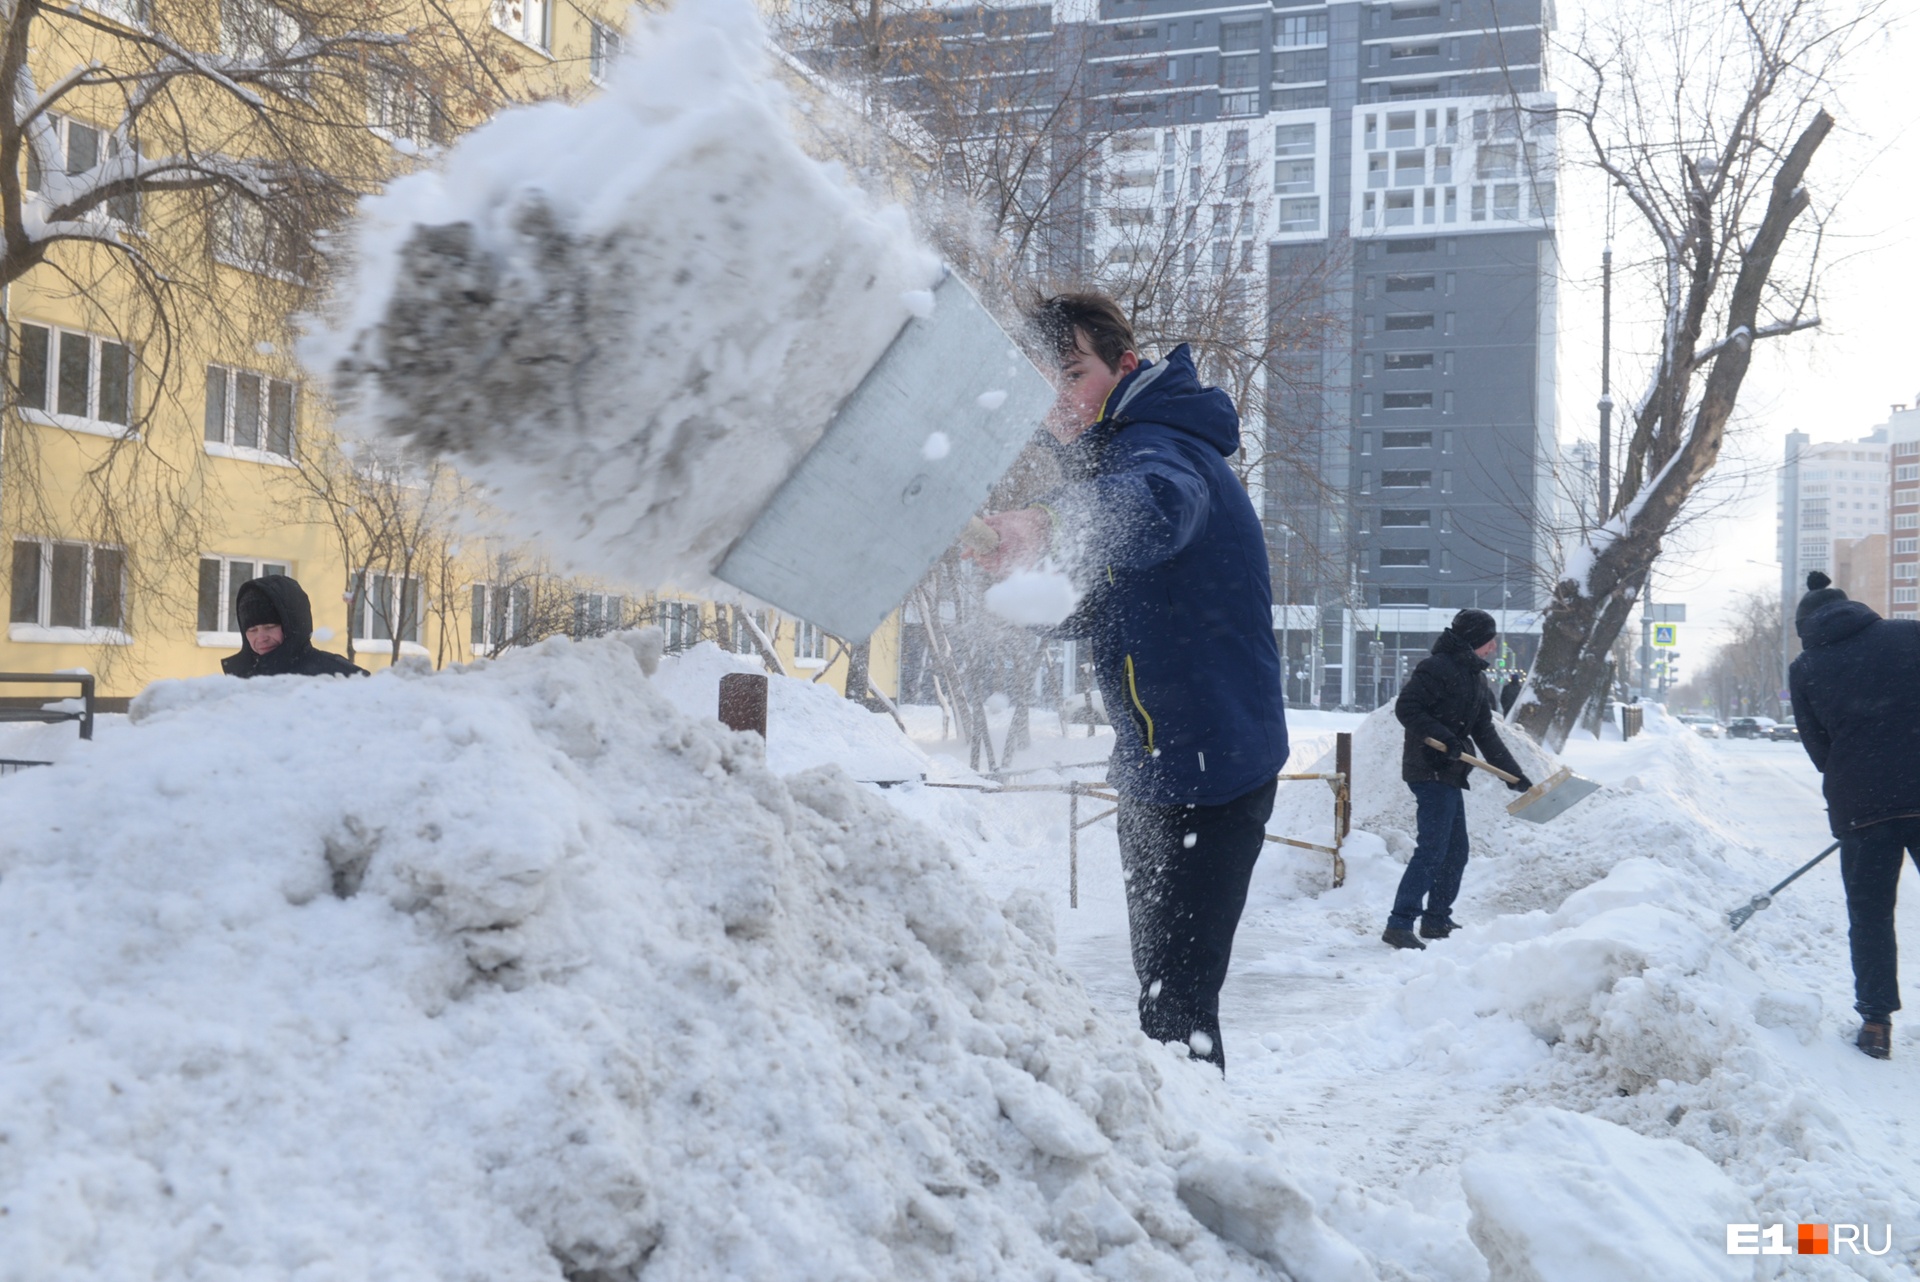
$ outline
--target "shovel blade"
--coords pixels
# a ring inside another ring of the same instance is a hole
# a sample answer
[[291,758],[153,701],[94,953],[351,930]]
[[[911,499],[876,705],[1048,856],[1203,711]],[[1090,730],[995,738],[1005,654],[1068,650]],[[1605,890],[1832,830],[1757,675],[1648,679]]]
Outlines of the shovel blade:
[[1574,774],[1569,768],[1563,767],[1507,806],[1508,814],[1531,822],[1546,823],[1600,789],[1596,782]]
[[1053,388],[960,279],[950,274],[937,288],[933,313],[910,321],[837,413],[824,434],[719,566],[716,577],[850,642],[868,637],[948,548],[1033,436],[1054,400]]

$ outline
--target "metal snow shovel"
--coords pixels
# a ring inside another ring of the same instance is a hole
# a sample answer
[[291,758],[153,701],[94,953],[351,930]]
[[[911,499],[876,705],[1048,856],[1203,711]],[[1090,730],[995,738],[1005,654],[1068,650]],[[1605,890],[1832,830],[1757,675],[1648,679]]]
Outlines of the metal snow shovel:
[[[1600,788],[1596,782],[1574,774],[1568,767],[1562,767],[1546,779],[1536,784],[1506,807],[1509,814],[1531,822],[1544,823],[1558,816]],[[1462,753],[1459,759],[1494,775],[1509,784],[1518,782],[1519,778],[1475,756]],[[1424,743],[1444,753],[1448,745],[1429,736]]]
[[1757,912],[1771,905],[1773,896],[1814,867],[1839,848],[1841,843],[1837,840],[1818,855],[1763,894],[1757,894],[1746,904],[1728,912],[1727,917],[1732,930],[1737,931]]
[[958,277],[950,274],[935,289],[932,314],[910,320],[837,412],[822,436],[723,560],[716,577],[842,638],[869,637],[953,542],[1038,429],[1056,394],[1049,383]]

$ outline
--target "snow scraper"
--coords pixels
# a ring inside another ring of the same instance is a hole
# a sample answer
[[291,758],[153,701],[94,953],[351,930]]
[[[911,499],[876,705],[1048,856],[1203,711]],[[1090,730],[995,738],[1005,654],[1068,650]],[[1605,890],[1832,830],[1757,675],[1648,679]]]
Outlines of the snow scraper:
[[1748,903],[1729,911],[1727,915],[1731,930],[1737,931],[1757,912],[1771,905],[1773,896],[1814,867],[1839,848],[1841,842],[1835,841],[1818,855],[1764,893],[1754,895]]
[[[1508,814],[1531,822],[1544,823],[1558,816],[1599,789],[1597,782],[1575,774],[1568,767],[1562,767],[1546,779],[1535,785],[1507,806]],[[1462,752],[1460,760],[1490,773],[1510,784],[1519,781],[1517,777],[1477,757]],[[1429,737],[1424,741],[1432,748],[1445,752],[1448,745],[1437,739]]]
[[961,534],[975,511],[1032,438],[1054,400],[1054,389],[958,277],[949,272],[934,291],[932,312],[911,319],[830,420],[825,432],[715,569],[716,577],[842,638],[867,638]]

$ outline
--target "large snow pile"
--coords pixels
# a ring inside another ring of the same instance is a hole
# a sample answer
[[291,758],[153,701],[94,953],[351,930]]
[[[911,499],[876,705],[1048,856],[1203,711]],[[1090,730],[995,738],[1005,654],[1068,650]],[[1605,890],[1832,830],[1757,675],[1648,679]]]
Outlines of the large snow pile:
[[436,674],[403,666],[365,681],[199,679],[155,685],[137,703],[132,725],[58,766],[0,780],[0,1278],[521,1279],[1243,1278],[1360,1279],[1372,1273],[1282,1172],[1269,1141],[1233,1119],[1214,1074],[1101,1018],[1051,957],[1052,918],[1031,894],[991,901],[937,837],[830,767],[777,777],[757,740],[681,714],[642,674],[645,644],[616,638],[576,645],[561,639],[495,663]]
[[507,111],[461,140],[435,169],[401,179],[365,203],[348,247],[342,284],[302,354],[347,400],[346,424],[445,454],[494,493],[496,505],[519,532],[540,538],[564,564],[634,583],[697,587],[821,433],[829,417],[927,296],[939,263],[917,245],[900,208],[877,209],[836,170],[808,158],[794,141],[782,92],[769,78],[764,34],[749,0],[689,0],[660,11],[637,11],[625,54],[604,93],[581,105],[553,103]]

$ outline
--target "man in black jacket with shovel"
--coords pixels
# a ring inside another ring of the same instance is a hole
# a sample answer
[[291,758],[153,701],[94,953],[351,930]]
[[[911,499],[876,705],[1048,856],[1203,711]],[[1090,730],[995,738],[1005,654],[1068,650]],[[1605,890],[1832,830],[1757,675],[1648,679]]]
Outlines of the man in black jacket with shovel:
[[[1458,613],[1432,646],[1432,654],[1417,666],[1395,703],[1395,715],[1407,731],[1403,751],[1403,778],[1415,795],[1417,812],[1416,850],[1404,872],[1382,940],[1399,949],[1423,949],[1422,938],[1446,938],[1455,927],[1450,914],[1470,852],[1464,811],[1471,767],[1461,759],[1470,738],[1479,756],[1519,779],[1508,787],[1525,793],[1532,785],[1493,728],[1493,694],[1484,675],[1497,642],[1497,626],[1489,613],[1467,608]],[[1445,745],[1444,751],[1427,745],[1430,738]],[[1418,936],[1412,928],[1417,917],[1421,922]]]
[[1804,749],[1821,772],[1831,831],[1840,841],[1841,872],[1848,906],[1850,946],[1858,1010],[1863,1022],[1855,1043],[1869,1057],[1890,1058],[1892,1012],[1900,1008],[1895,927],[1896,892],[1904,854],[1920,862],[1920,621],[1883,619],[1862,603],[1852,601],[1817,570],[1808,576],[1808,591],[1796,608],[1795,626],[1805,649],[1791,664],[1789,680],[1794,715]]

